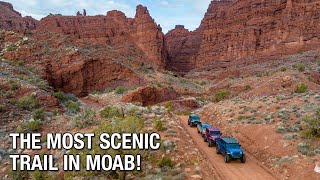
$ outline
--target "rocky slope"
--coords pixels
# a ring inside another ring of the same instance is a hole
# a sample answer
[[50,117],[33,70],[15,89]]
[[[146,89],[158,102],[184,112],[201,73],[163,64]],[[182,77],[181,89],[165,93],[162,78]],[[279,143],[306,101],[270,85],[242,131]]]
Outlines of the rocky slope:
[[35,28],[38,21],[29,16],[25,17],[22,17],[20,13],[14,10],[12,5],[10,3],[4,2],[0,2],[0,29],[13,30],[20,32],[26,32],[31,30]]
[[[259,1],[248,0],[242,1],[235,1],[225,0],[223,1],[212,1],[199,28],[193,32],[188,32],[179,26],[166,35],[167,45],[169,52],[169,62],[179,68],[180,66],[186,73],[189,69],[201,67],[218,68],[226,68],[231,66],[243,59],[254,56],[262,56],[262,59],[267,56],[279,54],[292,54],[309,49],[316,48],[319,44],[319,16],[320,18],[319,10],[320,4],[316,1],[294,1],[290,0],[276,1],[269,0]],[[183,68],[184,64],[188,64],[188,68]],[[180,35],[183,30],[183,37]]]
[[6,59],[15,60],[23,60],[39,69],[39,72],[54,88],[80,95],[85,95],[93,91],[102,91],[108,88],[115,88],[119,86],[139,86],[144,84],[144,79],[139,71],[142,69],[148,69],[155,70],[164,68],[167,54],[164,44],[164,36],[159,25],[157,25],[151,17],[146,7],[141,6],[137,6],[136,18],[127,18],[124,13],[117,11],[109,11],[106,16],[71,16],[51,15],[41,20],[31,36],[16,38],[15,41],[8,41],[13,36],[6,32],[2,37],[4,46],[3,55]]

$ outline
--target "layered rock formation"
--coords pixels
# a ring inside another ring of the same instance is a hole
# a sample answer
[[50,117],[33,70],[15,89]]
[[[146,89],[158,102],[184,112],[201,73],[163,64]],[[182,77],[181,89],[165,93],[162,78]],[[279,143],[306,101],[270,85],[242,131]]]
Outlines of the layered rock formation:
[[137,102],[142,103],[143,106],[147,106],[156,104],[167,101],[176,99],[179,95],[174,89],[170,87],[166,87],[160,88],[152,87],[148,86],[148,87],[139,88],[139,89],[133,92],[128,94],[122,98],[122,101],[125,102]]
[[24,17],[22,17],[20,13],[14,10],[12,5],[9,3],[0,1],[0,29],[12,30],[20,32],[24,32],[29,31],[35,28],[36,26],[37,21],[31,17],[30,16]]
[[127,18],[123,12],[117,11],[109,11],[106,16],[67,16],[69,17],[61,16],[49,16],[41,20],[37,29],[37,31],[47,31],[70,35],[80,41],[92,42],[101,44],[102,45],[110,45],[124,43],[122,44],[129,43],[135,44],[137,48],[141,49],[146,57],[146,61],[151,64],[156,68],[164,68],[167,55],[164,44],[164,36],[159,25],[157,25],[150,15],[146,7],[139,5],[137,8],[135,18]]
[[[320,5],[318,1],[314,0],[301,0],[297,1],[293,0],[245,0],[241,1],[231,0],[224,0],[220,1],[212,1],[199,28],[193,32],[187,32],[179,27],[169,32],[166,36],[168,44],[169,54],[169,61],[179,68],[180,62],[187,63],[188,67],[185,72],[192,68],[206,67],[215,68],[226,68],[231,66],[243,59],[254,56],[264,57],[276,54],[289,54],[294,53],[319,46],[320,42]],[[184,35],[180,36],[182,30]]]

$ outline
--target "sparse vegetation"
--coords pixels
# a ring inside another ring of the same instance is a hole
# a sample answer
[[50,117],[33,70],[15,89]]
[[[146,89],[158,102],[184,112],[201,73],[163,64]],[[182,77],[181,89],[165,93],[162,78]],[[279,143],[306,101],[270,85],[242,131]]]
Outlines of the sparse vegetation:
[[76,114],[77,113],[80,111],[80,105],[76,102],[70,100],[66,103],[66,107],[70,113]]
[[287,71],[287,68],[285,67],[281,67],[280,71],[281,69],[281,72],[283,72]]
[[215,101],[217,102],[221,101],[225,99],[229,96],[231,95],[231,91],[224,89],[223,89],[219,91],[215,94]]
[[304,137],[309,138],[313,138],[319,136],[320,136],[320,109],[318,109],[316,113],[312,116],[306,116],[308,117],[304,118],[304,121],[306,124],[304,135]]
[[156,118],[154,122],[154,126],[156,130],[160,131],[164,131],[165,128],[164,127],[163,121],[160,119]]
[[250,85],[246,85],[245,88],[246,90],[250,90],[251,88],[251,86]]
[[308,85],[304,84],[306,83],[300,83],[302,84],[298,84],[295,91],[297,93],[306,93],[308,89]]
[[26,96],[22,97],[18,100],[17,104],[20,109],[27,110],[32,110],[38,107],[38,103],[35,96],[31,95],[30,96]]
[[298,152],[299,152],[304,155],[310,157],[315,155],[315,153],[312,149],[310,145],[305,143],[299,143],[298,146]]
[[170,157],[166,156],[165,156],[158,162],[158,166],[161,168],[166,167],[170,167],[171,169],[174,165]]
[[16,81],[10,80],[9,84],[10,82],[10,89],[14,91],[15,90],[17,90],[20,86]]
[[27,122],[26,125],[25,125],[28,130],[28,131],[33,132],[39,132],[41,129],[41,122],[39,121],[29,121],[31,122]]
[[93,125],[95,121],[96,113],[91,109],[85,109],[84,112],[83,112],[78,115],[74,117],[72,117],[72,126],[75,127],[79,128],[83,128]]
[[121,87],[117,87],[115,90],[115,93],[119,95],[123,94],[128,90],[126,88],[119,86]]
[[110,119],[108,118],[122,117],[124,116],[122,111],[117,107],[112,106],[108,106],[106,107],[102,110],[100,112],[100,116],[103,118],[105,118]]
[[191,114],[191,111],[190,111],[184,110],[186,111],[182,111],[176,112],[177,115],[186,116]]
[[173,103],[171,102],[169,102],[165,104],[165,108],[170,112],[172,112],[174,108]]
[[59,92],[54,92],[53,95],[55,98],[59,99],[60,102],[66,102],[68,99],[66,95],[61,91],[57,91]]
[[0,105],[0,112],[4,112],[5,110],[5,106],[4,105]]
[[10,44],[7,48],[7,51],[16,51],[18,47],[14,44]]
[[39,108],[41,109],[38,109],[32,112],[32,116],[34,119],[35,120],[44,121],[47,117],[46,113],[43,108]]
[[299,63],[295,65],[296,69],[300,72],[304,72],[305,70],[305,65],[303,63]]
[[[104,121],[93,131],[97,136],[93,137],[92,144],[93,142],[93,149],[89,150],[88,149],[78,150],[71,150],[69,154],[79,154],[81,159],[86,158],[87,154],[92,154],[109,155],[113,157],[116,155],[123,157],[128,154],[136,156],[137,154],[141,154],[143,161],[148,161],[149,153],[151,151],[143,151],[138,149],[128,150],[121,149],[119,150],[115,150],[111,148],[107,150],[103,150],[99,147],[100,141],[99,134],[106,133],[110,134],[126,132],[127,133],[144,133],[144,121],[138,117],[134,116],[135,117],[119,118],[113,117],[114,121],[110,122]],[[125,175],[132,173],[136,174],[139,173],[138,171],[126,172],[118,170],[116,171],[86,171],[86,164],[84,161],[81,165],[81,171],[73,171],[65,172],[64,179],[72,179],[76,176],[77,177],[84,177],[90,179],[100,176],[101,177],[107,177],[110,179],[125,179]]]

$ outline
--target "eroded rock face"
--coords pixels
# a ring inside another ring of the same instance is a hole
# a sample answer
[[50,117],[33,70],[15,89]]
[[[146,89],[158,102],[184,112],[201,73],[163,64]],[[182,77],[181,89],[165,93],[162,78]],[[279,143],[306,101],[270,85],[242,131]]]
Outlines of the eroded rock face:
[[[178,67],[183,63],[188,63],[188,68],[185,69],[204,67],[211,68],[224,68],[232,66],[237,62],[249,57],[257,56],[264,57],[271,55],[293,54],[303,50],[317,47],[320,43],[320,15],[319,11],[320,5],[316,0],[302,0],[298,1],[286,0],[246,0],[240,1],[224,0],[222,1],[212,1],[199,28],[194,32],[186,32],[179,27],[173,30],[166,35],[168,44],[169,58],[171,63]],[[180,36],[181,31],[186,35]]]
[[146,60],[156,68],[164,68],[167,54],[164,44],[164,36],[160,29],[150,15],[146,7],[139,5],[136,12],[135,18],[127,18],[123,12],[117,11],[109,11],[106,16],[49,16],[41,20],[37,29],[38,32],[44,31],[67,34],[80,41],[92,42],[104,45],[110,45],[118,43],[131,43],[135,44],[137,49],[141,49],[147,59]]
[[35,29],[37,22],[38,21],[29,16],[25,17],[22,17],[20,13],[14,10],[12,4],[5,2],[0,1],[0,29],[12,30],[20,32],[25,32],[30,30]]
[[122,99],[123,102],[137,102],[141,103],[145,106],[147,106],[152,105],[171,100],[175,99],[180,96],[179,95],[173,88],[169,87],[160,88],[152,87],[148,86],[148,87],[139,88],[139,89],[135,91],[124,96]]

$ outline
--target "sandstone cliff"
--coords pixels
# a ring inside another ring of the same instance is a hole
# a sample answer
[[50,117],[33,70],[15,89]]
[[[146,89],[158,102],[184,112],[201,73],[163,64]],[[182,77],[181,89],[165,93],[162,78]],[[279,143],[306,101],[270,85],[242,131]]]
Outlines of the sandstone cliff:
[[100,16],[49,16],[41,20],[37,29],[38,32],[52,32],[70,35],[74,38],[78,40],[77,43],[80,43],[84,41],[97,43],[101,45],[110,45],[122,43],[131,43],[143,51],[147,59],[148,63],[152,64],[156,68],[164,68],[167,55],[164,44],[164,36],[159,25],[157,25],[150,15],[146,7],[139,5],[137,8],[135,18],[127,18],[123,12],[117,11],[109,11],[106,16],[98,15]]
[[188,67],[185,72],[193,68],[205,67],[209,68],[226,68],[234,65],[245,58],[252,57],[264,57],[276,54],[278,55],[296,53],[308,49],[319,47],[320,41],[320,16],[319,11],[320,5],[318,1],[312,0],[301,0],[297,1],[289,0],[246,0],[240,1],[225,0],[221,1],[212,1],[199,28],[193,32],[187,32],[181,37],[180,35],[181,27],[176,28],[166,35],[167,45],[169,52],[169,61],[179,67],[181,63],[187,63]]
[[24,17],[21,16],[21,14],[14,10],[13,7],[10,3],[0,1],[0,29],[13,30],[20,32],[25,32],[34,29],[36,26],[37,21],[31,17],[30,16]]

